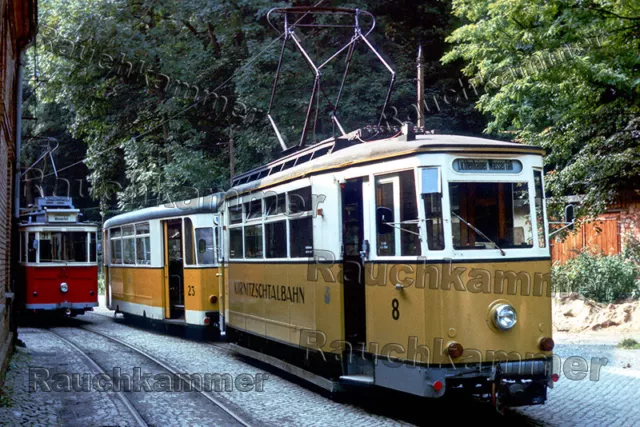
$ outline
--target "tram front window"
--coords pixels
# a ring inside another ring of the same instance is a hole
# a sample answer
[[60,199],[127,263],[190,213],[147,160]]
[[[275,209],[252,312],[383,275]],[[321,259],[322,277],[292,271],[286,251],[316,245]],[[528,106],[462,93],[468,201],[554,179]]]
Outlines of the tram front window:
[[529,193],[527,183],[476,183],[449,183],[453,245],[455,249],[480,249],[533,248],[532,222]]
[[40,262],[88,262],[87,256],[88,254],[87,242],[88,232],[40,232],[39,240]]

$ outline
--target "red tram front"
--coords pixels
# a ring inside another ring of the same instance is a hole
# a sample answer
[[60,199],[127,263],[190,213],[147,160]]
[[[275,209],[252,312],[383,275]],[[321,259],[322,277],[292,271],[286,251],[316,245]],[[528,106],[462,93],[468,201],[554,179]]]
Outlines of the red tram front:
[[62,197],[37,198],[37,205],[33,211],[25,214],[25,220],[19,225],[20,243],[20,262],[24,283],[21,300],[25,312],[38,311],[58,311],[74,316],[98,306],[98,269],[96,253],[98,225],[78,221],[79,209],[74,209],[70,198]]

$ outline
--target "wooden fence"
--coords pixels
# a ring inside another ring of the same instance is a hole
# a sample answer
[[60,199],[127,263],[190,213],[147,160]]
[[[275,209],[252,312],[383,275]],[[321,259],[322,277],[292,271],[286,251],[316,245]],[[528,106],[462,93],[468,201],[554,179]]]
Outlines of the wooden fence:
[[552,261],[562,263],[574,257],[582,250],[586,248],[593,249],[600,251],[607,255],[617,254],[622,250],[620,230],[620,215],[616,214],[609,214],[589,223],[583,224],[580,229],[573,232],[566,237],[564,241],[560,241],[552,238],[551,249]]

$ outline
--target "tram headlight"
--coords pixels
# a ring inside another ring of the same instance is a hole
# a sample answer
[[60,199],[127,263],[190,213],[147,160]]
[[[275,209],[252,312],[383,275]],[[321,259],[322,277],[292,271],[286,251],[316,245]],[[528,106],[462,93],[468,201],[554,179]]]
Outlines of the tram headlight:
[[511,305],[507,304],[500,304],[495,308],[493,321],[497,327],[502,330],[508,330],[512,329],[515,325],[517,321],[517,314],[515,310]]
[[62,282],[60,285],[60,290],[62,293],[66,293],[68,290],[68,284],[66,282]]

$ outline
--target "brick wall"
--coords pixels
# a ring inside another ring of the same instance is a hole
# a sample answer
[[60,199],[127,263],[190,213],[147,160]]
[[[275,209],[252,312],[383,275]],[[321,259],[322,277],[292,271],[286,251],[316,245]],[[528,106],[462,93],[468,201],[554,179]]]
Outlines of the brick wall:
[[13,335],[10,329],[12,311],[6,297],[7,292],[11,292],[12,281],[15,279],[12,275],[11,267],[14,261],[12,257],[12,232],[13,226],[12,205],[14,184],[13,179],[16,150],[17,95],[19,68],[19,55],[34,38],[36,22],[36,0],[0,0],[0,379],[1,379],[13,344],[12,339]]
[[623,247],[627,245],[628,241],[632,239],[640,243],[640,202],[630,204],[625,210],[620,213],[620,231]]

